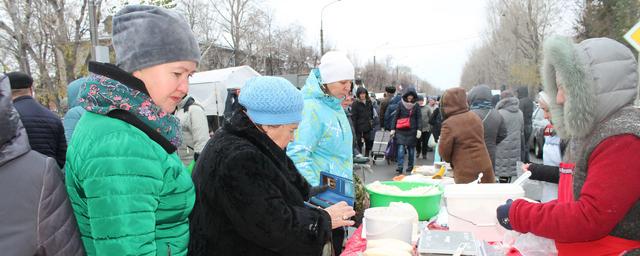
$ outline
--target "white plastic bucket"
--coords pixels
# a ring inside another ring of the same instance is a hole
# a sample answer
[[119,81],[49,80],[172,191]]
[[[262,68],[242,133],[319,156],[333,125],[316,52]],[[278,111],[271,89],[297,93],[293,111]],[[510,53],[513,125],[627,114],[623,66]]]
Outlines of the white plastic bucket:
[[399,207],[373,207],[365,210],[364,214],[366,229],[366,236],[367,240],[386,239],[396,239],[411,244],[412,240],[413,222],[414,216],[409,212]]
[[524,191],[521,186],[513,184],[456,184],[445,187],[444,195],[446,207],[448,214],[448,223],[450,230],[472,232],[476,239],[488,241],[501,241],[506,230],[499,225],[497,221],[496,210],[498,206],[504,204],[507,199],[514,199],[524,196]]

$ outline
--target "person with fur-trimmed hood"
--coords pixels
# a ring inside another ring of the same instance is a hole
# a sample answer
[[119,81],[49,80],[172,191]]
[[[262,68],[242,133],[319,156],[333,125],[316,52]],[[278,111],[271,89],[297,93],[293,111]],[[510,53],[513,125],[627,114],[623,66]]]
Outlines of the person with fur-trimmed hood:
[[496,108],[502,117],[506,128],[507,134],[506,138],[497,145],[497,149],[495,155],[495,175],[499,177],[499,182],[504,183],[510,183],[512,178],[517,175],[517,161],[522,161],[522,144],[524,140],[524,123],[522,111],[519,108],[519,101],[510,90],[506,90],[501,93],[501,99],[497,104]]
[[634,108],[632,104],[636,98],[638,78],[636,61],[632,52],[619,42],[606,38],[588,39],[577,44],[564,37],[553,37],[546,40],[543,51],[544,57],[542,72],[544,88],[552,100],[549,104],[554,125],[561,138],[570,140],[561,165],[557,200],[546,203],[531,203],[524,200],[509,201],[496,209],[498,220],[503,227],[523,233],[530,233],[555,240],[559,255],[621,255],[634,250],[635,256],[640,250],[640,187],[638,183],[640,177],[640,132],[640,110]]
[[[398,104],[397,109],[392,114],[392,119],[391,123],[393,127],[390,134],[395,137],[397,145],[397,167],[396,172],[402,174],[404,163],[404,156],[405,150],[408,154],[408,163],[406,171],[407,173],[411,172],[414,166],[415,156],[415,150],[417,142],[417,139],[421,137],[422,121],[421,109],[417,102],[418,95],[413,87],[409,87],[402,96],[401,100]],[[402,123],[401,119],[407,120],[408,125],[402,127]]]

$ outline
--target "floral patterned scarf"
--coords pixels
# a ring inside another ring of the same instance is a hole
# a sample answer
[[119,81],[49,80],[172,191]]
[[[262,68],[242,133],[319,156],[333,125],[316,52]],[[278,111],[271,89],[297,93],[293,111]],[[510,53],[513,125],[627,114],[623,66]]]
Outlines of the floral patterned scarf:
[[145,93],[130,87],[114,79],[101,75],[91,73],[84,83],[81,87],[79,101],[81,106],[88,111],[104,115],[115,109],[124,110],[134,115],[145,124],[160,134],[169,141],[174,146],[179,147],[182,141],[181,134],[182,134],[179,120],[174,116],[164,111],[154,103],[150,96]]

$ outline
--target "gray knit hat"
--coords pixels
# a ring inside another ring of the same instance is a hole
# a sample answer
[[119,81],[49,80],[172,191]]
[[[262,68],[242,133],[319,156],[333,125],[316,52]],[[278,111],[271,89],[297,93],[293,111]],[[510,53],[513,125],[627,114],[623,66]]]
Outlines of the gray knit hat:
[[183,16],[174,11],[155,6],[139,5],[128,5],[121,10],[113,17],[113,44],[116,55],[116,65],[125,71],[132,72],[156,65],[178,61],[194,61],[198,63],[200,59],[200,52],[198,44],[192,31]]

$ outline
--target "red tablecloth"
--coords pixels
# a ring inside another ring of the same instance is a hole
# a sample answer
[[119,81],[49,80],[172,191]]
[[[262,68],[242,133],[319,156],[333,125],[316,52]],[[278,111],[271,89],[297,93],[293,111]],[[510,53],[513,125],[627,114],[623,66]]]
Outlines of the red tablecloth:
[[[361,237],[363,227],[361,224],[356,230],[352,236],[348,239],[344,249],[340,256],[358,256],[358,253],[363,253],[366,249],[367,241]],[[515,248],[511,248],[506,254],[508,256],[522,256]],[[439,229],[441,228],[431,225],[432,223],[426,227],[430,229]],[[419,255],[416,251],[414,255]]]
[[358,253],[364,252],[366,249],[366,239],[361,238],[362,230],[362,225],[360,225],[356,230],[352,236],[348,239],[344,249],[341,254],[341,256],[358,256]]

